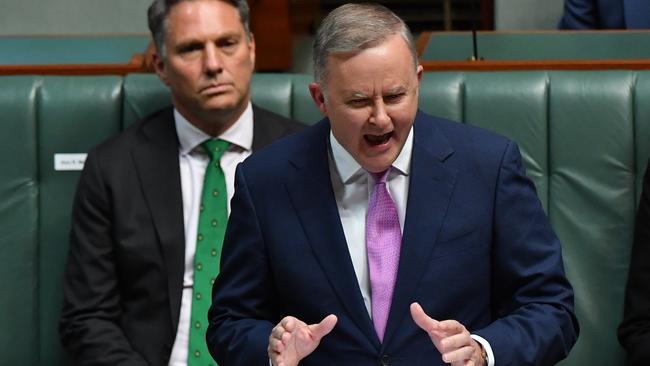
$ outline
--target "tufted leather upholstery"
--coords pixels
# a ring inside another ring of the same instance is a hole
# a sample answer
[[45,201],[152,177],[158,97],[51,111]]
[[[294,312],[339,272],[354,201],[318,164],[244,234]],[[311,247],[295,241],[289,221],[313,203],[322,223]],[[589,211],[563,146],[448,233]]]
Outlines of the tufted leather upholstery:
[[[580,337],[570,356],[562,365],[625,365],[625,356],[616,339],[616,328],[620,320],[631,245],[634,214],[644,167],[650,153],[650,72],[617,71],[571,72],[540,72],[426,73],[421,86],[421,108],[428,112],[500,132],[520,143],[529,176],[536,182],[540,198],[562,242],[567,273],[576,291],[576,308],[581,327]],[[57,77],[23,76],[0,77],[0,105],[4,133],[0,134],[0,262],[0,325],[0,364],[57,366],[69,364],[62,352],[58,341],[57,326],[61,302],[61,280],[67,253],[67,239],[72,195],[80,172],[54,170],[54,153],[82,153],[135,121],[169,102],[169,93],[153,74],[128,76]],[[320,118],[307,89],[311,76],[292,74],[255,74],[253,81],[253,99],[258,105],[311,124]]]

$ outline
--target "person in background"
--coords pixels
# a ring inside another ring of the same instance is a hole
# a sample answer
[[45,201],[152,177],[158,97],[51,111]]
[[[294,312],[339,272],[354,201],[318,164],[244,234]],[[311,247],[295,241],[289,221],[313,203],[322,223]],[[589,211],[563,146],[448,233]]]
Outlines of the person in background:
[[552,365],[565,357],[575,342],[579,331],[573,308],[573,291],[565,276],[560,243],[549,224],[531,181],[526,176],[516,143],[488,131],[428,115],[418,110],[419,87],[423,69],[418,63],[412,36],[404,22],[384,6],[369,4],[345,4],[325,17],[314,40],[315,82],[309,86],[312,98],[326,119],[257,153],[237,168],[235,193],[221,261],[222,269],[214,285],[207,337],[210,351],[221,366],[269,364],[286,366],[335,365]]
[[250,84],[255,64],[255,43],[248,27],[249,9],[245,0],[222,1],[218,0],[154,0],[148,11],[149,26],[156,46],[154,61],[156,74],[170,88],[173,106],[160,110],[92,150],[88,155],[74,200],[69,257],[65,273],[64,304],[60,327],[62,343],[72,356],[76,365],[215,365],[205,346],[206,313],[209,307],[212,282],[219,269],[218,262],[233,189],[235,167],[253,152],[274,140],[299,129],[302,125],[251,104]]
[[618,330],[618,337],[621,344],[626,349],[630,366],[643,366],[650,365],[650,161],[649,159],[642,185],[642,191],[636,217],[633,245],[624,305],[624,318]]
[[646,0],[565,0],[563,15],[558,25],[559,29],[570,30],[609,29],[650,29],[650,1]]

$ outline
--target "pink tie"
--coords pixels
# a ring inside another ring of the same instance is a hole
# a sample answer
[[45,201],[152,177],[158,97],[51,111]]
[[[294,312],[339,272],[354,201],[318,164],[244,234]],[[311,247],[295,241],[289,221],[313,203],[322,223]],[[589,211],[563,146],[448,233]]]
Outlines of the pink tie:
[[396,207],[387,189],[386,180],[390,169],[380,173],[371,173],[375,180],[375,186],[370,197],[366,225],[366,241],[371,288],[372,319],[377,334],[382,343],[392,300],[400,254],[401,238],[400,226]]

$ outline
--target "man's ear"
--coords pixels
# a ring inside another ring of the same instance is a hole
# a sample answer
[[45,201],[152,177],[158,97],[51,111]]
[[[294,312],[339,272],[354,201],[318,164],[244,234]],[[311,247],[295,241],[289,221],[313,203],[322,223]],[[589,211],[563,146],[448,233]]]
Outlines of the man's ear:
[[309,90],[312,98],[322,115],[327,116],[327,109],[325,103],[325,95],[322,89],[321,85],[315,82],[309,83]]
[[153,52],[152,59],[152,64],[155,71],[158,76],[164,84],[168,85],[166,69],[165,61],[161,56],[160,58],[159,54],[157,50]]
[[255,69],[256,55],[256,49],[255,44],[254,35],[251,31],[250,36],[248,43],[250,58],[251,62],[253,66],[253,69]]
[[417,69],[416,68],[418,83],[420,83],[421,82],[423,74],[423,66],[420,64],[418,64]]

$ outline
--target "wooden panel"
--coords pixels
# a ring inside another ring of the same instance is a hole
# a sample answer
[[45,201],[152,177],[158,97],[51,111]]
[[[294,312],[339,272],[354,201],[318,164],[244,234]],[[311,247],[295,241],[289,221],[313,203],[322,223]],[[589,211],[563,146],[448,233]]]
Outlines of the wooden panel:
[[251,11],[250,27],[255,39],[256,47],[256,69],[259,71],[282,71],[287,70],[291,67],[292,57],[292,40],[290,27],[289,8],[289,0],[248,0]]
[[125,64],[72,64],[16,65],[0,65],[0,75],[125,75],[130,73],[145,72],[150,72],[154,71],[149,66],[145,65],[143,54],[135,54],[129,62]]

